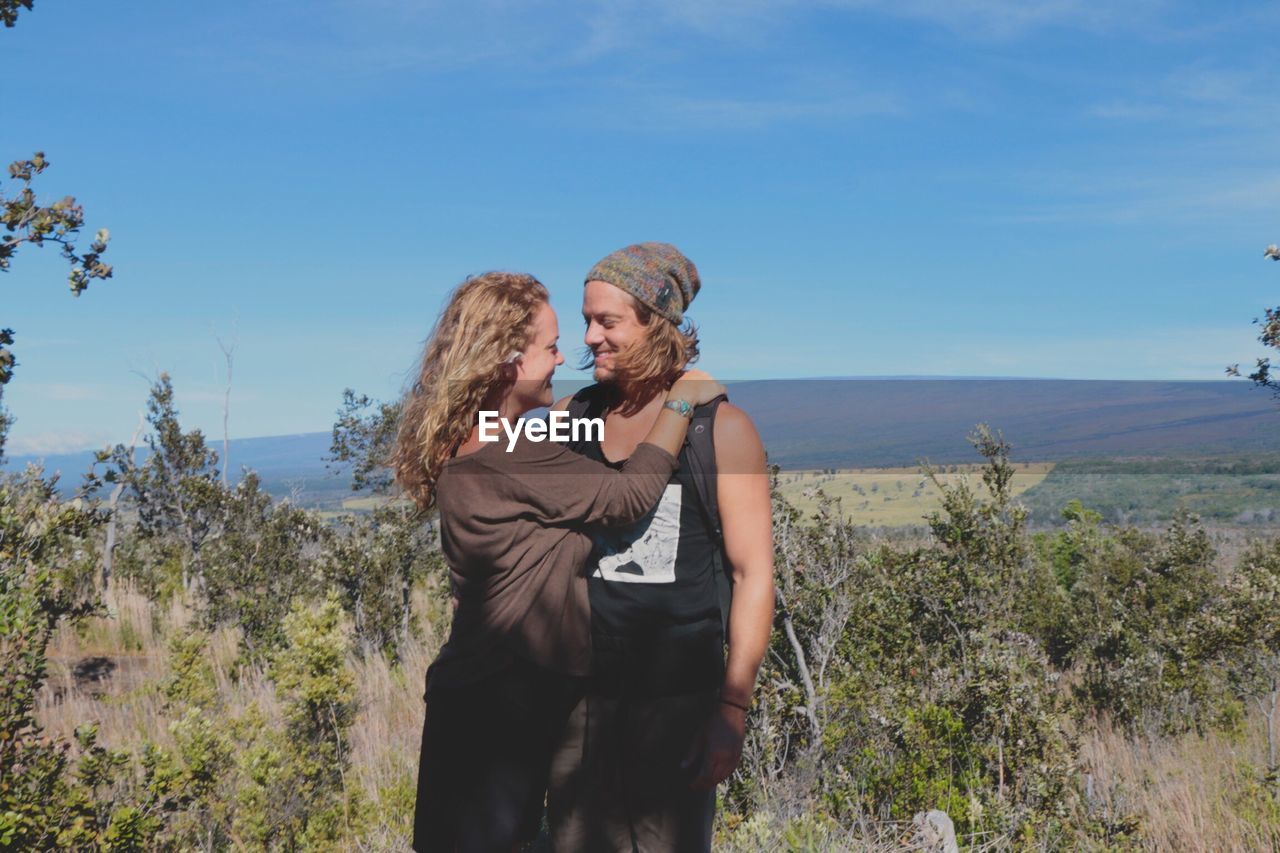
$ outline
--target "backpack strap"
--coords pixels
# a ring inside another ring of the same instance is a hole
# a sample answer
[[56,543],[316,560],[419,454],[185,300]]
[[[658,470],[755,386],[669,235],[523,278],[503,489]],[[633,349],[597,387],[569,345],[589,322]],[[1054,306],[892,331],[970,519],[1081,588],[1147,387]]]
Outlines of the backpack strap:
[[716,457],[713,437],[715,417],[719,404],[727,399],[727,395],[721,395],[708,403],[695,408],[688,430],[685,443],[687,463],[704,516],[713,538],[713,569],[724,638],[728,638],[729,613],[732,601],[733,583],[724,554],[724,538],[718,506]]

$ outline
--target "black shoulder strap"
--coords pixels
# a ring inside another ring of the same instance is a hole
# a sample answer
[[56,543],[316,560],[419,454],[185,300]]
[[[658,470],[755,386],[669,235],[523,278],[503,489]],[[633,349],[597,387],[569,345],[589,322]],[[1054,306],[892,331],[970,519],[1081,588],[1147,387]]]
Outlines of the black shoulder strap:
[[724,394],[695,409],[686,438],[686,461],[713,540],[714,575],[724,636],[728,639],[728,619],[732,601],[733,583],[724,554],[724,538],[718,506],[716,457],[713,438],[715,417],[719,404],[727,399]]
[[723,536],[718,509],[716,486],[717,470],[713,437],[715,417],[719,404],[727,399],[726,395],[721,395],[710,402],[695,408],[688,430],[685,442],[688,451],[686,455],[699,498],[717,545],[723,546]]

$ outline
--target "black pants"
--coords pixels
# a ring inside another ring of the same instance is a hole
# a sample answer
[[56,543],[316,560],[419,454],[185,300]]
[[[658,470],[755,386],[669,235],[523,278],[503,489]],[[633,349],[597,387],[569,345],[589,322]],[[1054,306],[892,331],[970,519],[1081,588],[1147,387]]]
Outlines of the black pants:
[[509,851],[515,843],[535,837],[542,813],[551,753],[581,692],[581,680],[545,669],[516,657],[509,666],[473,684],[432,689],[429,683],[420,761],[413,847],[419,853]]
[[576,705],[552,762],[548,802],[551,848],[558,853],[694,853],[710,850],[716,801],[714,790],[695,790],[689,787],[696,772],[681,765],[694,739],[717,707],[718,689],[690,694],[650,698],[619,699],[590,694]]

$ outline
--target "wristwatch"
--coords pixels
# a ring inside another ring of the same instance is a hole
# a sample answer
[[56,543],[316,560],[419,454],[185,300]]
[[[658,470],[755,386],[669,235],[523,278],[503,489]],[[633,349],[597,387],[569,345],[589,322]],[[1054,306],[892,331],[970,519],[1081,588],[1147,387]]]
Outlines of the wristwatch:
[[670,409],[682,417],[691,419],[693,414],[694,407],[687,401],[683,399],[677,399],[675,400],[669,400],[664,403],[663,408]]

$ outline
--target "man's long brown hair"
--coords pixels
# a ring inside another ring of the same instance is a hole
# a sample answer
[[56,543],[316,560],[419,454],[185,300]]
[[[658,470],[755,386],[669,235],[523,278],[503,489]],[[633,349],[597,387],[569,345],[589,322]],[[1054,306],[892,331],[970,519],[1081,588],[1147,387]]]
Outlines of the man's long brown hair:
[[508,365],[511,355],[523,352],[528,345],[536,312],[548,299],[547,289],[531,275],[505,272],[490,272],[467,279],[455,289],[425,344],[416,380],[405,395],[403,411],[391,460],[397,483],[424,513],[434,505],[436,482],[446,459],[467,439],[476,421],[478,411],[487,405],[494,407],[511,382]]

